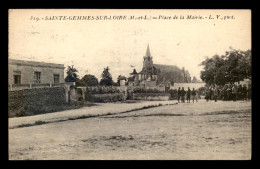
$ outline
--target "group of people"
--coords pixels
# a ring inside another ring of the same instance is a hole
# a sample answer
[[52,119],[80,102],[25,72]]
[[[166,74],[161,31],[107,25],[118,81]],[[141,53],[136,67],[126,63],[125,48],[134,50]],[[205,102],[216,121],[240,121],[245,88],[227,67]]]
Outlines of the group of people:
[[[234,84],[227,84],[223,86],[216,86],[206,87],[205,92],[205,97],[206,101],[212,100],[216,100],[214,101],[217,102],[217,100],[227,101],[234,100],[232,101],[241,100],[251,100],[251,85],[248,85],[248,87],[245,83],[244,85],[238,84],[240,85]],[[184,90],[184,87],[179,87],[177,91],[178,97],[178,103],[185,103],[185,99],[187,103],[190,103],[190,100],[198,102],[199,95],[197,91],[193,88],[191,91],[189,87],[188,86],[188,91]]]
[[251,85],[248,85],[248,87],[244,84],[245,85],[227,84],[222,87],[219,86],[207,87],[205,93],[205,97],[206,101],[213,100],[215,100],[215,102],[219,99],[224,100],[222,101],[227,101],[234,100],[232,101],[241,100],[250,100],[251,98]]
[[185,94],[186,96],[187,103],[190,103],[191,98],[192,98],[193,104],[195,99],[197,103],[198,101],[198,95],[197,91],[193,88],[193,90],[190,90],[189,86],[187,91],[184,90],[184,87],[182,87],[182,89],[179,87],[177,92],[178,96],[178,103],[180,102],[185,103]]

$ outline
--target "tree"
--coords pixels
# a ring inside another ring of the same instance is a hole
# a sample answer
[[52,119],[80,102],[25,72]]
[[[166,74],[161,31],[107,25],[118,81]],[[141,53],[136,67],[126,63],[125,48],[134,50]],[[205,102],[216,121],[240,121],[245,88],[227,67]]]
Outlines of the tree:
[[113,84],[113,82],[111,74],[109,72],[109,68],[107,65],[106,69],[105,67],[101,76],[100,85],[112,86]]
[[201,72],[201,79],[208,85],[225,85],[226,83],[230,83],[232,84],[236,82],[242,81],[247,78],[251,79],[251,50],[244,51],[231,49],[231,50],[226,52],[225,55],[220,56],[216,55],[211,58],[205,58],[207,59],[200,64],[200,65],[204,66],[204,70],[202,71]]
[[66,74],[67,72],[67,75],[65,79],[65,82],[75,82],[79,80],[78,77],[77,72],[78,72],[76,68],[73,67],[74,65],[70,66],[68,66],[67,69]]
[[98,84],[98,79],[93,75],[88,74],[86,75],[80,80],[79,84],[83,86],[97,86]]

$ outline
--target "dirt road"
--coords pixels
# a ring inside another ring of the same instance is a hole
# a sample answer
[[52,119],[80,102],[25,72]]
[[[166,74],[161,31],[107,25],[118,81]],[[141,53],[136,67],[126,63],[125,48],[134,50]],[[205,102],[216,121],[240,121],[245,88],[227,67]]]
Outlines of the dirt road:
[[211,159],[209,160],[222,159],[227,159],[246,160],[251,158],[251,102],[210,102],[200,101],[199,103],[189,104],[182,104],[158,107],[121,114],[99,117],[66,121],[22,128],[9,129],[9,160],[74,160],[103,159],[107,160],[120,159],[129,159],[146,160],[151,159],[182,160]]

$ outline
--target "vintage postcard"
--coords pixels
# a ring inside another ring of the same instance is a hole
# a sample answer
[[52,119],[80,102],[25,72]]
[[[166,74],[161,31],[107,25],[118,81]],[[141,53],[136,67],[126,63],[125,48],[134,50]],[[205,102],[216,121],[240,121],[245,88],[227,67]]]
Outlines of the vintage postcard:
[[9,160],[251,160],[252,147],[251,66],[251,10],[181,9],[40,9],[9,9],[8,22],[8,99],[9,143],[8,154]]

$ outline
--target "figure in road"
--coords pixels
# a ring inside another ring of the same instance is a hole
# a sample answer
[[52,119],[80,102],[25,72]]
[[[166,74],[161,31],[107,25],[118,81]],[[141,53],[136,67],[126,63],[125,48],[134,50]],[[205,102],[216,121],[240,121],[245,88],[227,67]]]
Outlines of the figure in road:
[[232,95],[233,101],[236,101],[237,99],[237,86],[234,84],[232,88]]
[[181,94],[181,99],[182,103],[185,103],[185,98],[186,90],[185,92],[184,87],[182,87]]
[[196,94],[197,96],[197,92],[193,87],[192,93],[191,91],[192,99],[193,103],[194,103],[195,98],[197,103],[198,102],[197,98]]
[[179,86],[177,93],[178,95],[178,104],[180,102],[181,94],[181,90]]
[[243,100],[247,100],[247,89],[246,84],[244,84],[242,90],[242,96]]
[[191,103],[190,102],[191,91],[189,87],[188,86],[187,95],[187,103]]
[[208,87],[207,86],[205,93],[205,98],[207,102],[209,101],[210,97],[210,92]]

